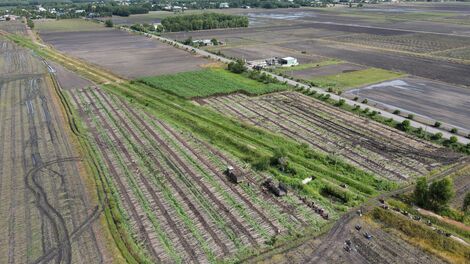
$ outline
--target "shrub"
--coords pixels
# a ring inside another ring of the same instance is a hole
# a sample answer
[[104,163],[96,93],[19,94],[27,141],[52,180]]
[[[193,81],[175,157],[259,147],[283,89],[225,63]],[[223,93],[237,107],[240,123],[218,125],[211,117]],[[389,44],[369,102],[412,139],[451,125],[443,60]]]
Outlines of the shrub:
[[355,96],[353,100],[356,101],[359,99],[357,96],[356,97]]
[[431,137],[433,140],[438,140],[442,139],[443,134],[441,132],[439,132],[435,134]]
[[400,110],[395,110],[394,109],[393,114],[398,115],[401,113]]
[[410,125],[410,121],[408,120],[403,120],[402,123],[399,124],[398,127],[400,130],[405,131],[409,131],[411,127]]
[[107,19],[105,22],[105,26],[108,27],[113,27],[114,25],[112,20],[111,19]]
[[246,66],[245,68],[244,63],[242,60],[238,60],[235,62],[230,62],[228,65],[228,70],[234,73],[240,74],[246,71]]
[[454,144],[458,142],[458,138],[455,136],[451,136],[449,139],[449,143],[452,144]]
[[456,134],[458,131],[458,129],[457,128],[453,128],[449,131],[452,133]]
[[414,115],[412,114],[408,114],[407,118],[411,120],[413,120],[414,119]]
[[345,103],[345,99],[340,99],[337,104],[337,106],[343,106]]
[[439,128],[441,126],[441,122],[437,121],[434,123],[434,127]]

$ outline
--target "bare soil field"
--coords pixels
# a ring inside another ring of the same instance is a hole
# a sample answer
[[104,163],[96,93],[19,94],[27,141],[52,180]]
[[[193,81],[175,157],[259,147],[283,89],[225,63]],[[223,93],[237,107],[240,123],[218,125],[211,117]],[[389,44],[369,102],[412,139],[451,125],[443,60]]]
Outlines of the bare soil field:
[[[421,249],[404,241],[399,237],[386,231],[375,224],[365,221],[361,217],[357,216],[352,219],[340,227],[341,231],[337,231],[337,236],[333,237],[331,241],[326,241],[322,238],[317,239],[313,239],[304,243],[298,247],[282,253],[271,256],[257,263],[347,263],[361,264],[366,263],[434,263],[446,263],[446,262],[434,256],[429,254]],[[323,243],[328,243],[329,247],[318,255],[313,255],[316,249]],[[345,250],[347,239],[351,242],[350,251]],[[370,241],[364,237],[364,232],[368,233],[373,237]],[[355,229],[355,225],[359,225],[363,228],[359,231]]]
[[[207,263],[241,254],[250,249],[265,248],[271,239],[281,238],[286,235],[319,228],[328,222],[293,194],[280,198],[274,196],[261,186],[267,176],[250,170],[237,160],[194,137],[189,133],[180,131],[170,125],[131,105],[123,99],[110,95],[98,88],[93,88],[69,90],[69,94],[93,140],[97,153],[96,157],[106,168],[107,177],[114,194],[118,198],[120,210],[129,217],[123,219],[138,242],[142,244],[152,261],[167,263]],[[224,171],[229,165],[246,175],[246,180],[238,185],[231,182]]]
[[301,52],[283,48],[282,47],[266,45],[249,45],[251,46],[232,48],[225,48],[221,50],[224,55],[229,57],[242,58],[248,60],[254,60],[270,58],[275,57],[284,57],[291,56],[296,58],[302,64],[317,62],[324,60],[326,58],[319,56],[306,54],[302,54]]
[[451,153],[444,148],[432,144],[425,141],[416,139],[389,127],[373,122],[301,94],[293,92],[284,92],[256,97],[249,97],[237,94],[221,97],[215,97],[197,101],[205,103],[222,113],[227,114],[249,123],[274,131],[308,144],[317,149],[333,155],[338,155],[352,164],[383,177],[399,181],[408,180],[420,175],[425,175],[439,166],[452,163],[458,159],[459,155]]
[[50,262],[65,263],[99,263],[112,261],[104,243],[103,229],[98,220],[102,209],[92,197],[93,191],[88,189],[86,177],[82,162],[70,138],[71,133],[62,114],[63,112],[56,96],[54,83],[44,63],[30,52],[20,48],[0,37],[0,124],[0,201],[0,263],[46,263]]
[[363,66],[355,64],[347,63],[339,63],[341,64],[336,64],[323,66],[319,67],[314,67],[306,69],[293,71],[290,74],[287,69],[287,73],[296,78],[306,79],[310,79],[313,77],[323,76],[349,72],[361,70],[367,68]]
[[336,44],[328,43],[323,43],[319,41],[311,40],[307,41],[281,44],[282,47],[305,51],[323,56],[335,58],[360,64],[394,71],[398,71],[426,78],[462,85],[468,85],[470,82],[470,65],[441,61],[415,56],[399,53],[395,53],[372,50],[361,48],[354,48]]
[[470,131],[470,89],[466,89],[439,82],[418,78],[411,77],[402,79],[385,82],[346,92],[349,94],[366,98],[383,103],[392,108],[400,109],[408,111],[436,120],[454,125]]
[[43,31],[40,36],[46,43],[50,44],[59,50],[73,56],[90,62],[115,72],[127,78],[133,78],[147,76],[152,76],[194,70],[209,62],[208,60],[198,57],[193,56],[186,52],[172,47],[166,44],[141,36],[114,29],[106,29],[108,30],[89,31],[81,32],[77,31],[69,32],[54,32],[48,33]]

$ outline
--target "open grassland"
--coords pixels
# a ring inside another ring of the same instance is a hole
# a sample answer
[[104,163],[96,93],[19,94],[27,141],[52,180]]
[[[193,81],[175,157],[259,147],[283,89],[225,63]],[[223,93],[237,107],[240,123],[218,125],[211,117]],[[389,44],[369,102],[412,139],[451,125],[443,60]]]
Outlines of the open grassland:
[[0,36],[0,124],[0,201],[0,263],[35,263],[46,262],[79,263],[85,262],[94,263],[113,261],[102,241],[105,233],[97,222],[100,216],[100,207],[92,197],[93,191],[88,190],[81,159],[72,141],[62,113],[62,109],[57,99],[55,83],[42,60],[27,50],[20,47]]
[[322,88],[329,88],[334,90],[341,91],[356,87],[367,85],[384,81],[398,78],[403,76],[403,74],[385,70],[376,68],[367,69],[324,76],[315,77],[309,80],[313,85]]
[[98,23],[83,19],[63,19],[59,20],[47,19],[42,20],[35,20],[35,29],[41,33],[65,32],[86,31],[93,31],[101,29],[104,29],[104,25]]
[[221,113],[233,116],[247,123],[259,126],[297,140],[326,153],[335,158],[344,157],[348,162],[373,173],[395,180],[409,180],[420,175],[425,175],[440,166],[454,162],[459,156],[442,147],[412,137],[387,126],[363,118],[302,94],[293,92],[285,92],[255,97],[249,97],[237,94],[223,97],[215,97],[198,101],[204,103]]
[[470,247],[436,232],[422,223],[417,223],[409,218],[394,212],[385,210],[380,208],[375,208],[371,213],[370,217],[381,225],[386,231],[396,234],[406,241],[442,258],[447,261],[453,263],[468,263],[470,260]]
[[[69,97],[75,110],[74,117],[81,131],[89,131],[84,140],[93,159],[96,171],[100,171],[101,196],[110,199],[107,209],[108,224],[115,227],[114,237],[125,257],[136,262],[166,260],[172,262],[213,262],[220,259],[237,259],[274,244],[287,243],[295,236],[318,231],[330,221],[336,219],[346,210],[383,191],[395,188],[396,184],[358,169],[340,160],[314,151],[309,146],[223,116],[205,107],[197,106],[192,102],[139,82],[126,82],[116,76],[86,63],[69,58],[49,48],[42,48],[21,37],[7,36],[41,55],[56,61],[68,68],[84,75],[96,83],[102,83],[105,91],[99,88],[70,90]],[[276,198],[261,185],[268,172],[278,181],[289,185],[288,197]],[[233,165],[248,173],[246,184],[232,185],[222,172],[226,165]],[[314,175],[315,179],[307,185],[300,182],[305,178]],[[278,157],[283,157],[289,163],[280,165]],[[344,183],[348,188],[340,187]]]
[[223,69],[204,69],[204,70],[181,73],[170,75],[165,75],[154,77],[149,77],[141,78],[140,81],[148,85],[171,93],[185,98],[204,97],[215,95],[227,94],[235,92],[241,92],[254,95],[258,95],[288,89],[287,85],[275,83],[271,83],[265,84],[245,77],[239,74],[232,73]]

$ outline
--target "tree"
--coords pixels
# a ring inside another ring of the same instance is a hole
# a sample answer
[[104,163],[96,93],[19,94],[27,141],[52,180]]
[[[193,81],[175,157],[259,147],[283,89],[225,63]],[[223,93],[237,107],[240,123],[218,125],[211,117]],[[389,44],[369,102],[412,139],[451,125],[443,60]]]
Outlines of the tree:
[[35,25],[34,24],[33,20],[29,19],[27,19],[27,24],[30,29],[33,29]]
[[466,212],[470,212],[470,192],[467,192],[464,199],[462,207],[462,211]]
[[215,46],[219,44],[220,43],[216,40],[218,39],[212,38],[211,41],[211,43]]
[[414,192],[414,200],[417,205],[421,207],[426,207],[427,200],[428,198],[428,186],[427,181],[425,177],[419,177],[417,181]]
[[400,130],[405,131],[409,131],[410,127],[411,127],[410,125],[410,121],[408,120],[403,120],[402,123],[401,122],[398,126]]
[[230,62],[228,65],[228,70],[232,71],[231,72],[239,74],[244,72],[246,69],[243,62],[244,61],[238,60],[235,62]]
[[454,196],[453,183],[450,178],[447,177],[441,180],[433,182],[429,187],[428,194],[429,205],[431,209],[435,211],[439,211],[447,207],[449,200]]
[[434,127],[439,128],[441,126],[441,122],[437,121],[436,121],[434,125]]
[[113,27],[113,25],[114,25],[112,20],[110,19],[109,19],[105,21],[105,26],[108,27]]

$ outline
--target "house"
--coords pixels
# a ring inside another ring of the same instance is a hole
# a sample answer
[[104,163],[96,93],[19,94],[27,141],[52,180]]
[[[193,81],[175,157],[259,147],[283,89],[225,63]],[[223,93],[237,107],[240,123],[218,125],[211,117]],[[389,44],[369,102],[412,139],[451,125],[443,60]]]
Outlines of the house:
[[243,182],[245,178],[245,175],[240,171],[231,166],[228,166],[225,172],[229,178],[232,182],[237,184]]
[[175,12],[182,12],[183,10],[183,8],[179,6],[172,6],[172,11]]
[[288,67],[295,66],[299,64],[296,58],[290,57],[279,58],[279,64],[284,67]]
[[229,4],[225,2],[224,3],[220,3],[219,6],[220,9],[229,8]]
[[79,14],[87,12],[86,11],[82,9],[78,10],[75,10],[75,14]]
[[201,40],[194,40],[192,41],[193,45],[200,46],[212,46],[213,44],[211,40],[209,39],[203,39]]

